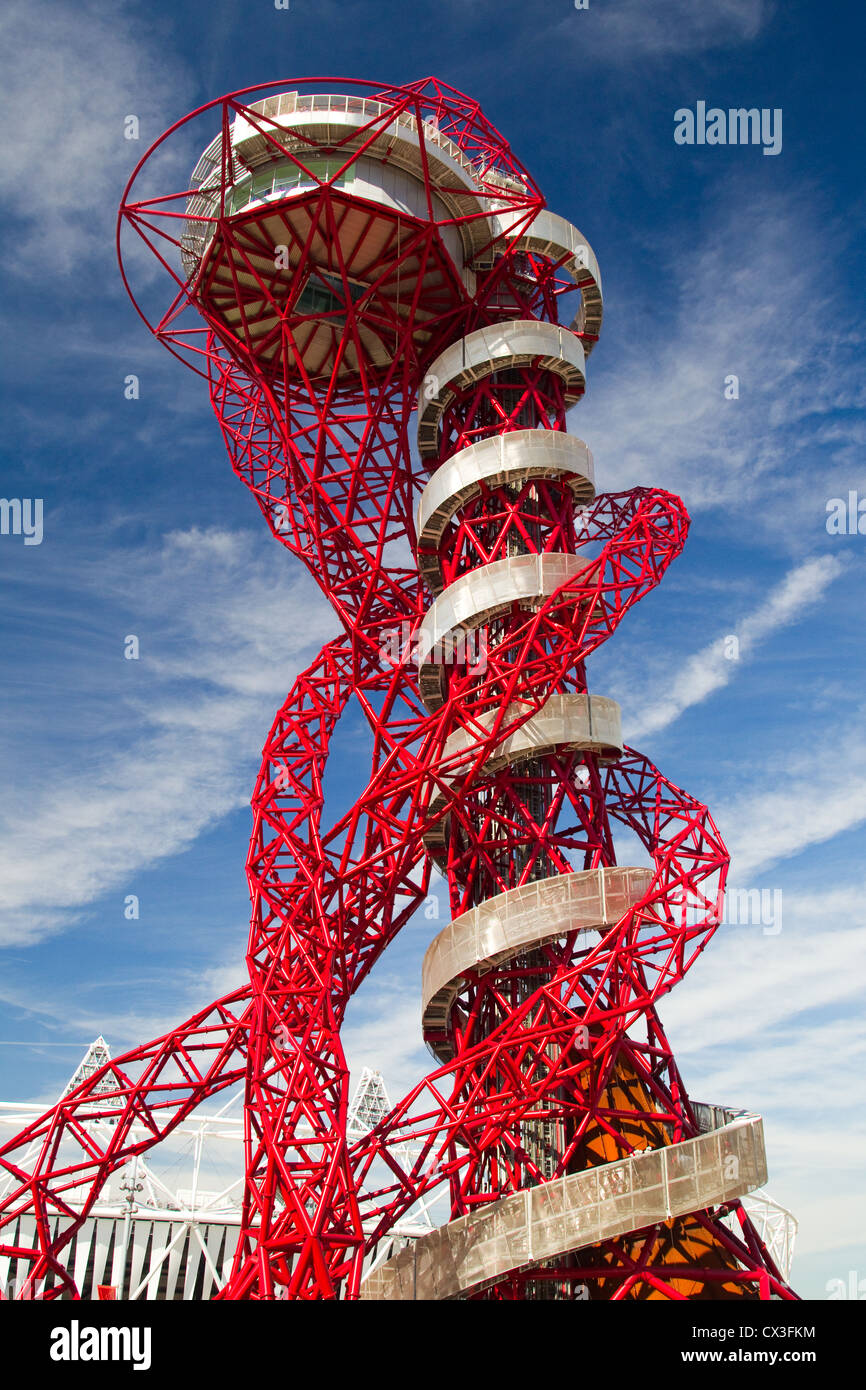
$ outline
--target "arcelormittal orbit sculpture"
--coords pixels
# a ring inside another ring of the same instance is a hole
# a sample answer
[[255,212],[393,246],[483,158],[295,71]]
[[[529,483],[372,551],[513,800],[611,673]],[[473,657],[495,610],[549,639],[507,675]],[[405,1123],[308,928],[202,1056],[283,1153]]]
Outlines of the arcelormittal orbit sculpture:
[[[202,1100],[243,1080],[246,1089],[247,1163],[242,1236],[222,1298],[794,1298],[737,1200],[766,1177],[759,1117],[689,1101],[656,1011],[657,1000],[681,979],[718,925],[728,855],[707,809],[623,742],[618,704],[587,691],[585,662],[682,550],[689,519],[678,497],[652,488],[596,495],[591,452],[565,428],[602,322],[597,260],[575,227],[546,208],[541,191],[473,101],[434,79],[399,87],[321,79],[236,93],[177,123],[142,160],[124,196],[118,232],[150,247],[163,274],[147,277],[136,307],[162,343],[206,378],[234,469],[251,490],[273,535],[304,562],[333,605],[342,629],[296,682],[269,734],[253,799],[254,827],[247,865],[252,901],[248,984],[157,1040],[107,1064],[0,1151],[6,1183],[0,1203],[3,1240],[51,1296],[77,1292],[67,1250],[108,1174],[167,1135]],[[359,1140],[346,1138],[349,1076],[339,1033],[349,999],[427,895],[432,864],[447,878],[451,917],[426,950],[421,1012],[434,1070]],[[329,823],[322,785],[333,731],[350,703],[364,712],[373,737],[370,776],[351,810]],[[387,1242],[395,1221],[436,1191],[448,1193],[448,1220],[400,1250]],[[210,139],[187,186],[170,192],[178,151],[193,149],[190,121]],[[643,845],[645,866],[617,866],[612,832],[620,825]]]

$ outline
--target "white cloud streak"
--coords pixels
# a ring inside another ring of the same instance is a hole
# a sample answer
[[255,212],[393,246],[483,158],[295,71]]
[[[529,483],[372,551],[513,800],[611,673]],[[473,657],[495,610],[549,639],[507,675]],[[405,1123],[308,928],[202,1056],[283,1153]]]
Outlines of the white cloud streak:
[[[808,560],[791,570],[760,606],[688,659],[677,673],[665,676],[664,685],[650,695],[629,719],[629,737],[637,739],[669,726],[687,709],[701,702],[733,680],[739,669],[739,661],[754,653],[759,643],[779,630],[797,621],[810,609],[822,601],[828,587],[844,570],[844,561],[836,556],[824,556]],[[737,640],[736,654],[729,653],[725,640],[732,636]]]
[[[863,1208],[862,1172],[866,1154],[866,1129],[860,1104],[866,1036],[860,1005],[866,981],[866,883],[853,882],[806,893],[784,887],[784,930],[777,936],[763,936],[760,927],[721,928],[680,987],[661,1003],[661,1015],[692,1097],[754,1110],[764,1115],[770,1173],[767,1190],[793,1211],[800,1224],[798,1247],[802,1256],[844,1249],[863,1236],[855,1214]],[[792,1279],[799,1288],[797,1265]]]
[[695,4],[690,0],[666,0],[665,4],[648,4],[643,0],[608,0],[603,6],[594,7],[574,17],[578,25],[591,15],[591,22],[575,34],[591,52],[612,64],[628,62],[640,57],[656,59],[696,53],[752,42],[768,23],[775,7],[766,0],[716,0],[710,5]]
[[[185,68],[151,23],[148,33],[138,27],[129,9],[81,3],[71,7],[49,1],[36,6],[25,0],[14,0],[3,7],[0,23],[0,81],[4,102],[4,152],[0,175],[0,195],[33,237],[16,241],[16,258],[8,258],[7,267],[24,274],[78,272],[112,245],[112,220],[126,179],[134,164],[166,123],[165,112],[177,113],[191,84]],[[140,122],[140,139],[129,140],[124,137],[124,118],[134,114]]]
[[815,845],[824,843],[866,822],[866,741],[861,734],[844,730],[834,739],[820,743],[820,758],[815,750],[791,755],[782,767],[757,770],[765,790],[751,790],[718,809],[718,824],[731,827],[726,836],[738,879],[762,871]]
[[69,925],[78,910],[110,889],[127,883],[133,873],[183,849],[228,812],[248,802],[260,748],[290,678],[334,631],[333,613],[309,580],[294,574],[274,582],[271,560],[250,536],[211,530],[167,535],[160,551],[125,552],[90,576],[101,592],[128,601],[139,633],[147,632],[134,694],[128,700],[127,740],[105,746],[96,735],[83,766],[55,769],[48,784],[31,776],[14,780],[4,809],[0,852],[0,942],[21,945]]
[[[829,328],[819,356],[803,326],[801,306],[809,301],[809,268],[799,253],[798,228],[817,215],[814,190],[782,195],[759,182],[755,173],[741,166],[728,177],[721,176],[692,224],[691,239],[634,249],[648,257],[660,304],[647,329],[647,305],[643,296],[608,280],[605,335],[614,338],[615,362],[608,366],[604,340],[590,362],[588,395],[570,414],[570,428],[586,439],[594,452],[599,484],[609,490],[648,485],[665,487],[681,495],[690,511],[720,507],[720,526],[765,537],[775,546],[802,550],[802,522],[808,518],[813,536],[824,535],[825,500],[852,473],[863,424],[854,412],[864,399],[861,375],[851,350],[850,314],[831,280],[827,286]],[[739,397],[725,398],[726,379],[737,376]],[[833,438],[827,436],[831,413],[844,408],[847,414],[832,416]],[[839,235],[827,228],[828,243]]]

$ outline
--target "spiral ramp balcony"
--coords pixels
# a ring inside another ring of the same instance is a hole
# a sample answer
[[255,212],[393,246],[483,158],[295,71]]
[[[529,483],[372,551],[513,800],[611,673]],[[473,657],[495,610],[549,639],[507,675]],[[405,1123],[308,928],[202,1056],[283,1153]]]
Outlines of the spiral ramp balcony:
[[[456,398],[475,383],[521,366],[542,367],[558,379],[566,408],[580,399],[585,388],[585,345],[570,331],[552,323],[514,320],[473,332],[446,349],[430,366],[418,407],[418,449],[434,469],[420,499],[417,530],[419,566],[433,597],[418,634],[419,693],[430,711],[440,708],[447,695],[445,668],[462,641],[515,607],[530,613],[593,564],[570,552],[516,553],[467,570],[447,584],[443,572],[441,541],[460,510],[492,487],[518,488],[530,479],[558,480],[570,489],[576,509],[584,507],[596,496],[593,459],[585,443],[559,429],[513,429],[482,439],[441,458],[443,419]],[[514,1273],[562,1261],[605,1241],[655,1228],[738,1199],[760,1188],[767,1176],[762,1121],[756,1114],[695,1105],[700,1132],[689,1138],[637,1149],[628,1156],[577,1171],[492,1200],[422,1236],[370,1271],[360,1295],[367,1300],[450,1299],[476,1296]],[[428,947],[422,968],[422,1025],[426,1043],[441,1063],[455,1057],[448,1019],[463,983],[570,933],[595,941],[628,913],[650,890],[652,870],[612,865],[537,879],[490,897],[450,921]],[[617,762],[623,751],[620,709],[614,700],[585,693],[555,692],[514,729],[520,706],[476,715],[447,739],[428,805],[435,820],[424,841],[429,856],[442,867],[446,862],[450,828],[446,802],[469,768],[481,776],[575,748],[592,754],[599,766]],[[567,245],[593,273],[579,323],[597,332],[601,319],[600,278],[594,256],[565,221],[545,212],[523,245],[560,254]],[[504,731],[486,758],[478,759],[474,749],[500,724]]]
[[[139,303],[121,247],[122,274],[139,313],[161,343],[205,376],[234,468],[259,501],[287,513],[286,546],[310,567],[343,628],[296,680],[269,733],[256,790],[247,871],[254,902],[245,984],[114,1062],[100,1061],[54,1105],[26,1119],[0,1103],[16,1133],[2,1148],[0,1271],[28,1298],[43,1279],[52,1298],[95,1286],[106,1267],[150,1298],[180,1287],[181,1241],[198,1244],[212,1284],[228,1300],[371,1298],[629,1299],[796,1298],[786,1282],[792,1232],[784,1211],[769,1216],[789,1233],[771,1251],[747,1215],[766,1168],[759,1117],[689,1102],[655,1005],[683,977],[715,930],[729,856],[707,808],[623,742],[619,706],[587,691],[585,661],[681,551],[689,523],[682,501],[651,485],[597,500],[590,451],[565,432],[602,319],[598,263],[575,227],[545,209],[542,194],[474,100],[433,78],[402,88],[352,81],[353,95],[284,93],[247,104],[264,86],[225,96],[176,123],[140,162],[122,198],[119,232],[132,232],[154,253],[170,297]],[[355,1107],[339,1035],[356,988],[424,898],[419,839],[447,874],[452,919],[429,946],[422,978],[423,1031],[438,1065],[393,1108],[379,1084]],[[245,1089],[243,1200],[232,1223],[197,1188],[178,1190],[170,1207],[134,1213],[135,1165],[121,1212],[97,1208],[115,1173],[176,1132],[194,1107],[236,1085]],[[325,832],[320,815],[331,734],[349,700],[360,694],[374,738],[373,777],[350,819]],[[421,590],[411,569],[394,585],[392,544],[415,538],[432,599],[421,627],[420,686],[371,636],[371,612],[397,624],[417,619]],[[220,128],[183,191],[142,198],[138,175],[170,135],[184,160],[192,122],[220,111]],[[443,679],[441,654],[488,629],[491,678],[465,661]],[[411,519],[415,468],[407,433],[416,394],[420,453],[431,469],[417,529]],[[635,833],[655,868],[618,867],[609,816]],[[695,929],[674,917],[675,891],[703,903]],[[434,1232],[424,1220],[436,1193],[449,1199],[449,1219]],[[127,1233],[149,1270],[121,1260]]]
[[678,1144],[642,1151],[629,1158],[576,1173],[514,1194],[440,1227],[407,1245],[399,1254],[372,1271],[362,1286],[362,1298],[370,1300],[449,1300],[478,1294],[510,1274],[574,1253],[587,1247],[739,1198],[761,1187],[767,1176],[762,1120],[755,1115],[707,1106],[718,1126]]

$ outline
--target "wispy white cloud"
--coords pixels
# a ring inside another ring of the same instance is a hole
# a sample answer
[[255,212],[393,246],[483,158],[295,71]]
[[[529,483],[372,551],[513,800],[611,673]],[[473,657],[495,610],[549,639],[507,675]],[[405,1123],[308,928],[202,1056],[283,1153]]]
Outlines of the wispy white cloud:
[[[0,940],[21,945],[69,924],[79,909],[142,868],[184,848],[229,811],[249,801],[251,768],[290,678],[335,630],[331,609],[309,581],[286,569],[275,582],[270,553],[245,534],[194,531],[167,535],[159,551],[125,552],[85,573],[103,598],[125,601],[144,640],[138,680],[126,703],[127,717],[113,726],[108,744],[98,728],[77,766],[53,770],[49,783],[31,776],[15,780],[4,805],[0,858]],[[23,766],[34,767],[38,752],[17,750]],[[81,724],[88,724],[86,704],[81,710]]]
[[595,0],[579,12],[571,0],[546,8],[528,7],[520,0],[447,0],[456,31],[474,30],[483,23],[496,23],[503,32],[514,34],[514,45],[524,52],[552,44],[579,48],[583,62],[601,63],[614,69],[641,60],[664,60],[752,43],[766,28],[775,12],[774,0],[716,0],[710,5],[693,4],[691,0],[668,0],[655,4],[642,0]]
[[866,982],[866,882],[851,881],[819,892],[784,888],[784,925],[779,935],[764,936],[760,926],[722,927],[681,985],[662,1002],[661,1015],[690,1093],[696,1098],[755,1110],[764,1115],[770,1176],[767,1189],[794,1213],[800,1224],[797,1244],[802,1256],[843,1249],[862,1238],[862,1173],[866,1150],[866,1125],[857,1099],[861,1094],[866,1035],[860,1004]]
[[[733,680],[740,669],[739,662],[753,653],[760,642],[780,629],[797,621],[824,598],[827,588],[845,569],[844,559],[836,556],[824,556],[808,560],[792,569],[759,606],[688,659],[676,673],[666,675],[656,690],[651,689],[629,717],[629,737],[636,739],[669,726],[687,709],[701,702]],[[730,637],[736,638],[737,648],[727,646]]]
[[591,7],[575,18],[585,24],[585,29],[576,31],[575,37],[595,56],[612,63],[622,63],[642,57],[659,59],[684,54],[694,54],[753,41],[769,22],[776,7],[767,0],[717,0],[711,5],[694,4],[689,0],[666,0],[665,4],[648,4],[643,0],[606,0],[605,4]]
[[738,876],[756,874],[815,845],[822,844],[866,822],[866,741],[859,729],[861,712],[850,730],[843,725],[833,736],[812,742],[804,751],[792,751],[786,760],[753,769],[748,786],[741,794],[718,807],[717,823],[730,829],[725,833]]
[[[857,467],[862,417],[855,413],[866,398],[852,342],[853,329],[841,287],[830,274],[825,289],[830,310],[819,356],[803,323],[802,306],[810,301],[810,270],[799,251],[798,228],[818,215],[819,199],[813,188],[780,194],[743,167],[719,179],[692,225],[690,239],[673,238],[643,249],[651,260],[659,307],[647,328],[647,305],[633,287],[608,283],[607,335],[615,334],[616,360],[606,361],[604,341],[590,362],[587,398],[571,413],[570,428],[588,440],[594,452],[600,486],[614,490],[635,485],[667,487],[682,496],[690,510],[721,506],[720,525],[768,538],[778,547],[801,548],[803,521],[810,522],[815,536],[824,535],[825,501]],[[726,379],[736,376],[738,397],[725,398]],[[838,242],[838,229],[825,227],[828,244]]]
[[[776,1028],[790,1023],[798,1015],[830,1005],[856,1005],[866,977],[866,883],[855,882],[807,892],[790,887],[783,891],[782,931],[767,935],[761,925],[721,926],[683,983],[671,993],[663,1008],[665,1019],[673,1019],[681,1035],[684,1053],[714,1053],[714,1065],[725,1066],[725,1049],[733,1043],[759,1044]],[[782,1067],[790,1066],[782,1054]],[[763,1087],[762,1077],[754,1083]]]
[[[140,26],[130,8],[81,3],[71,7],[50,0],[36,7],[25,0],[10,0],[0,15],[0,84],[4,99],[4,155],[0,172],[0,195],[33,236],[20,239],[6,267],[22,273],[60,274],[80,270],[111,245],[111,224],[126,178],[139,157],[181,107],[191,79],[158,25]],[[131,114],[140,122],[139,140],[125,139],[124,120]]]
[[388,972],[387,958],[351,1002],[341,1039],[355,1081],[365,1066],[381,1071],[393,1103],[410,1090],[413,1085],[431,1069],[433,1062],[424,1045],[421,1030],[420,979],[420,963],[422,952],[418,949],[418,969],[405,979],[398,979]]

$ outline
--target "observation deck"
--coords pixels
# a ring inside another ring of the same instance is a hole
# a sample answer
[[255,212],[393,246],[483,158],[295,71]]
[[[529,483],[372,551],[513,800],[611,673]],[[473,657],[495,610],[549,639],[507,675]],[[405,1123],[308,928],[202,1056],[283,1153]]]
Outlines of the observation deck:
[[227,337],[279,383],[300,372],[312,380],[333,377],[343,386],[367,371],[384,373],[408,346],[422,357],[436,321],[473,301],[479,280],[505,251],[523,250],[553,258],[581,291],[581,307],[572,329],[585,333],[587,352],[599,333],[601,294],[597,263],[575,227],[541,209],[524,179],[470,156],[435,123],[371,98],[334,93],[308,94],[290,91],[254,103],[231,121],[227,150],[221,133],[206,147],[193,172],[181,239],[181,258],[193,295],[210,317],[223,325]]
[[514,1272],[574,1253],[587,1247],[736,1199],[761,1187],[768,1175],[762,1121],[758,1115],[712,1107],[695,1107],[711,1116],[712,1128],[688,1140],[653,1149],[645,1149],[625,1159],[572,1174],[499,1199],[420,1238],[373,1271],[361,1287],[361,1298],[369,1300],[449,1300],[480,1292]]

